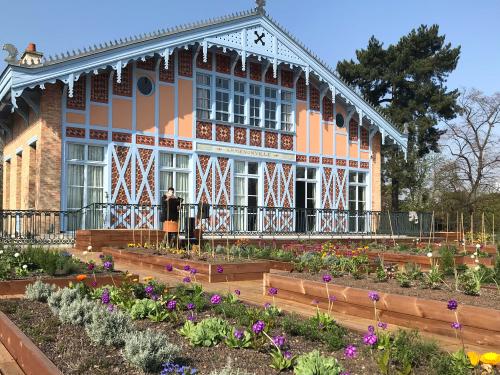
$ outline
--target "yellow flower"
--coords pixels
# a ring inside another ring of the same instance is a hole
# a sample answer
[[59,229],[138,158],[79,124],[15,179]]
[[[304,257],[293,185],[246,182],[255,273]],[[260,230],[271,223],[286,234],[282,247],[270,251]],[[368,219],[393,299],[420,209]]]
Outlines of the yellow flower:
[[143,280],[146,282],[150,281],[154,279],[152,276],[146,276],[148,277],[144,277]]
[[480,357],[478,353],[473,351],[471,352],[467,352],[467,355],[471,364],[471,365],[475,367],[479,363],[479,359]]
[[138,282],[140,280],[136,278],[136,279],[131,280],[134,282]]
[[128,245],[126,246],[130,247],[134,247],[136,246],[132,243],[128,243]]
[[492,352],[488,352],[481,355],[480,360],[483,363],[492,365],[496,365],[500,363],[500,354],[499,354]]

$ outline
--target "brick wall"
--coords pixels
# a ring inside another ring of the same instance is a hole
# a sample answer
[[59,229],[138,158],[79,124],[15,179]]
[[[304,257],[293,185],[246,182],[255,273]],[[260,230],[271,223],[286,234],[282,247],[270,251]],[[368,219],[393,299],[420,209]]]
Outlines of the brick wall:
[[372,143],[372,193],[372,211],[381,211],[381,147],[381,134],[377,133],[373,138]]
[[[3,162],[3,195],[2,200],[4,209],[23,209],[60,210],[61,158],[61,107],[62,85],[57,83],[52,85],[46,85],[46,89],[42,91],[39,117],[30,111],[28,125],[16,114],[12,114],[12,134],[5,139],[3,157],[10,157],[10,162]],[[28,145],[33,138],[36,137],[36,144]],[[22,150],[18,155],[15,150]]]
[[61,176],[62,118],[61,107],[62,87],[59,83],[52,85],[48,85],[43,93],[40,104],[41,112],[41,136],[39,148],[37,145],[37,156],[39,156],[37,163],[39,171],[39,195],[36,209],[41,210],[59,210],[61,206]]

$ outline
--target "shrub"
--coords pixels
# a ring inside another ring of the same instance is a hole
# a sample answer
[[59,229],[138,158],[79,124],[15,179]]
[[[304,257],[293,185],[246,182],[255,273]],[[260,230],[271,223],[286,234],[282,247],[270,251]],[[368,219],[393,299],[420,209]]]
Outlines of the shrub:
[[83,299],[75,299],[70,305],[66,304],[61,306],[58,314],[59,318],[62,323],[67,323],[75,325],[84,325],[90,323],[94,311],[100,307],[96,303],[86,298]]
[[131,318],[135,320],[139,319],[143,319],[149,316],[154,310],[156,306],[156,304],[154,300],[143,298],[145,299],[137,299],[134,304],[131,308],[129,313],[130,313]]
[[59,275],[66,275],[76,273],[78,273],[81,268],[79,261],[75,260],[69,253],[43,249],[42,247],[29,247],[23,252],[23,256],[27,259],[29,259],[29,263],[37,268],[42,269],[48,274],[52,276]]
[[47,301],[50,308],[54,315],[58,315],[60,310],[62,306],[67,306],[71,304],[74,300],[82,298],[79,292],[77,289],[66,288],[62,288],[54,292],[49,296]]
[[320,354],[318,350],[311,351],[312,352],[298,356],[296,362],[294,370],[294,374],[299,375],[338,375],[343,369],[335,358],[331,358],[325,357]]
[[435,342],[424,340],[422,339],[417,331],[409,331],[400,329],[394,334],[392,346],[393,356],[393,360],[400,365],[407,363],[413,367],[427,364],[438,351],[438,347]]
[[126,335],[125,344],[123,351],[124,358],[134,366],[145,372],[154,372],[161,369],[162,363],[171,361],[179,352],[179,348],[168,341],[168,337],[162,333],[153,331],[149,330],[132,332]]
[[47,301],[51,294],[57,290],[57,288],[54,284],[50,285],[41,281],[42,280],[37,280],[34,284],[29,284],[26,288],[25,296],[27,299],[32,301],[47,302]]
[[225,366],[225,367],[220,370],[214,370],[208,375],[251,375],[251,374],[242,370],[233,367],[233,362],[231,358],[229,358]]
[[87,334],[91,340],[99,344],[103,344],[107,346],[115,346],[117,347],[123,345],[126,336],[131,330],[131,321],[129,316],[119,311],[109,312],[105,307],[100,307],[94,310],[93,310],[90,321],[85,327]]
[[440,264],[443,271],[444,275],[449,276],[453,276],[455,271],[455,268],[454,253],[453,249],[447,246],[445,246],[440,248],[440,256],[441,254]]

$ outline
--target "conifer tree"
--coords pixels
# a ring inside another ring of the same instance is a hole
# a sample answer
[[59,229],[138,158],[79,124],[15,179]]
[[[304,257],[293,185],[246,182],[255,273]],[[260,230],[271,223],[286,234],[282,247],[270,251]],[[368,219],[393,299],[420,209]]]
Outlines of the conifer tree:
[[365,97],[382,108],[396,126],[402,131],[407,127],[408,133],[408,153],[406,161],[402,151],[388,141],[384,147],[383,177],[385,181],[391,183],[391,209],[395,211],[399,210],[399,196],[401,191],[414,185],[416,165],[422,157],[432,151],[439,152],[438,141],[444,132],[437,127],[440,121],[454,118],[459,109],[457,104],[458,90],[448,90],[446,83],[449,74],[456,68],[460,53],[460,47],[452,48],[451,44],[445,42],[445,36],[439,34],[439,25],[426,26],[422,24],[419,28],[402,37],[397,43],[386,48],[373,36],[369,39],[367,48],[356,51],[357,62],[344,60],[338,63],[337,71],[347,82],[358,88]]

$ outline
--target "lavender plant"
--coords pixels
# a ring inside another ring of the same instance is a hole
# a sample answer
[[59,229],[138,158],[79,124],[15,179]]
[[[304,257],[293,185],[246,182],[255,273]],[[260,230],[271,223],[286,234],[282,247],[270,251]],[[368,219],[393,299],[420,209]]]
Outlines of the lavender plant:
[[37,280],[34,284],[29,284],[26,288],[25,295],[26,299],[33,301],[43,302],[47,302],[47,300],[50,296],[53,293],[58,289],[54,284],[50,285],[51,284],[44,283],[40,280]]

